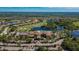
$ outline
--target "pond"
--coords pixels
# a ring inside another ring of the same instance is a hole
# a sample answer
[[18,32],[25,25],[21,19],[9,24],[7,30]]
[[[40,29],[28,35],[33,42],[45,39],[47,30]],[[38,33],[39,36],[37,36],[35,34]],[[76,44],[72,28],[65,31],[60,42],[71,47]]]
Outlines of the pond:
[[51,29],[50,28],[41,26],[42,27],[33,27],[32,30],[37,31],[51,31]]
[[75,30],[71,32],[72,37],[79,37],[79,30]]
[[[40,27],[33,27],[32,30],[37,31],[50,31],[55,30],[53,29],[48,27],[44,27],[42,26]],[[59,31],[64,30],[64,26],[56,26],[58,27],[54,28]]]

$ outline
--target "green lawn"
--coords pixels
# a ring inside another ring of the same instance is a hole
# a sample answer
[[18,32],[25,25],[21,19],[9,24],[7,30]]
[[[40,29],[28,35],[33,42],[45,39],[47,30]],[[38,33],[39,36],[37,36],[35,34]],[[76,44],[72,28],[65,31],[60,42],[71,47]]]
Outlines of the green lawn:
[[34,23],[29,23],[31,24],[28,23],[21,26],[17,27],[17,31],[22,31],[22,32],[31,30],[32,27],[42,26],[47,24],[46,20],[42,21],[44,22]]
[[79,21],[75,22],[72,23],[76,26],[79,26]]

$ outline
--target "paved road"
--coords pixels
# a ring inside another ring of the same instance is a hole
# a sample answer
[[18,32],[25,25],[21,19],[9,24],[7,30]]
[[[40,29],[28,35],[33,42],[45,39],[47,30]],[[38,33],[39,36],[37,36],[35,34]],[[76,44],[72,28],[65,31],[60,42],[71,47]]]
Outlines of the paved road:
[[[18,47],[17,44],[13,43],[12,44],[10,43],[6,44],[5,42],[5,46],[2,45],[4,45],[1,41],[0,44],[0,50],[4,50],[5,49],[9,51],[16,51],[20,50],[27,51],[31,51],[35,50],[33,46],[53,46],[55,44],[60,44],[60,46],[63,41],[63,39],[60,40],[54,43],[44,43],[40,44],[42,43],[38,43],[34,44],[36,43],[24,44],[26,43],[22,44],[21,43],[21,47]],[[59,48],[55,47],[56,48],[52,47],[48,49],[51,50],[57,50]]]
[[[34,43],[27,44],[25,43],[20,45],[23,46],[51,46],[55,44],[57,44],[61,45],[63,41],[63,39],[62,39],[60,40],[59,40],[53,43]],[[5,46],[17,46],[17,44],[15,43],[10,43],[6,44],[5,42]],[[3,46],[4,45],[1,41],[0,44],[0,46]]]

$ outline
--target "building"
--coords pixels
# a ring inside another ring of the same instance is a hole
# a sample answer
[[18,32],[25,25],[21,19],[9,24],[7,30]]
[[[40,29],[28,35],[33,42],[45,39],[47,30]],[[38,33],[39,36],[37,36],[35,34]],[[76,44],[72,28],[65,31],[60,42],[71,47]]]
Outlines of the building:
[[53,18],[47,20],[47,22],[50,22],[48,23],[53,22],[62,22],[64,20],[61,18],[57,17],[55,18],[51,19]]
[[36,23],[40,21],[36,18],[31,20],[32,23]]
[[60,31],[63,30],[64,30],[64,26],[57,26],[56,29]]
[[27,36],[29,34],[26,32],[18,32],[17,31],[16,36],[22,35],[23,36]]

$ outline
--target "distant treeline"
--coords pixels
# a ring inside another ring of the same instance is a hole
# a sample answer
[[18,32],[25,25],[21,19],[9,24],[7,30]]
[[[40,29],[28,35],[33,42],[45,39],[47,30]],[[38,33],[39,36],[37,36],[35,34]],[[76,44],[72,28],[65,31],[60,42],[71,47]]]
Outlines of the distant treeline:
[[29,17],[34,16],[41,16],[39,17],[46,16],[79,16],[79,12],[0,12],[0,16],[13,16],[17,15],[18,16],[31,16]]

